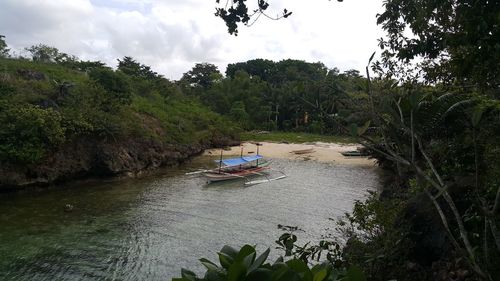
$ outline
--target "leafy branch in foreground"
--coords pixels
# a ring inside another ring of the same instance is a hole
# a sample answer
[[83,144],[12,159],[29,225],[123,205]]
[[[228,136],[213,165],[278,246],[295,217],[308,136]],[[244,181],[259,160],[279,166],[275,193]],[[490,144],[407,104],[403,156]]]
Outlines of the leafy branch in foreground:
[[[289,17],[293,13],[285,8],[284,7],[283,12],[274,16],[270,15],[267,11],[270,2],[262,0],[256,0],[256,6],[252,9],[247,5],[246,0],[237,0],[231,1],[227,0],[224,7],[216,7],[216,11],[215,16],[220,17],[227,25],[229,34],[237,36],[238,32],[238,24],[242,23],[247,26],[251,26],[262,16],[272,20],[278,20]],[[216,0],[216,4],[220,4],[220,0]],[[336,0],[339,2],[343,2],[343,0]]]
[[[262,0],[257,0],[256,8],[251,11],[250,12],[245,0],[233,0],[229,6],[229,1],[226,2],[224,7],[220,7],[216,8],[215,16],[219,17],[224,20],[228,28],[228,32],[233,35],[237,36],[238,32],[238,23],[242,23],[245,25],[250,26],[254,24],[262,15],[270,19],[274,20],[278,20],[282,18],[286,18],[293,13],[285,9],[284,9],[282,14],[275,17],[268,15],[266,12],[269,6],[269,2]],[[221,0],[216,0],[216,3],[219,4]]]
[[351,266],[348,268],[335,268],[331,263],[327,262],[315,265],[311,267],[301,259],[293,258],[286,261],[281,256],[272,264],[266,261],[271,250],[268,249],[258,257],[254,246],[246,245],[237,250],[229,246],[224,246],[218,254],[219,258],[219,265],[213,262],[203,258],[199,261],[207,268],[203,278],[197,277],[195,273],[185,269],[181,269],[181,278],[173,278],[172,281],[196,281],[200,280],[221,281],[225,280],[234,281],[289,281],[293,280],[302,281],[333,281],[337,280],[348,281],[364,281],[366,279],[362,271],[356,266]]

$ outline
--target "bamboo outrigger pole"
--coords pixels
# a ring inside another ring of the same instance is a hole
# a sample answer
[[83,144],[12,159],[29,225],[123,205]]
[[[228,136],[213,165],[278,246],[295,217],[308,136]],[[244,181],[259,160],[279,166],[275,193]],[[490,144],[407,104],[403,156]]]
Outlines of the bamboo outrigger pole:
[[219,164],[219,173],[221,173],[221,169],[223,156],[223,150],[221,149],[220,159]]
[[[259,153],[259,143],[256,143],[257,149],[257,154],[256,154],[258,157]],[[258,167],[259,163],[259,159],[257,159],[256,162],[256,167]]]
[[[243,147],[244,146],[240,145],[241,149],[240,156],[241,159],[243,156]],[[239,167],[241,170],[242,165],[240,163]]]

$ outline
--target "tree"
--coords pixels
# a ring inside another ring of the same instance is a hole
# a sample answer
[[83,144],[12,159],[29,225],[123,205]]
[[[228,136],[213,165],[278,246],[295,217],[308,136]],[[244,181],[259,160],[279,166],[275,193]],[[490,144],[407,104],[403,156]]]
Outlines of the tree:
[[[367,96],[358,93],[364,91],[365,79],[360,76],[358,72],[352,70],[340,75],[338,69],[328,69],[322,62],[311,63],[299,60],[286,59],[278,62],[262,59],[256,59],[243,62],[229,64],[226,71],[227,78],[216,84],[207,91],[203,91],[203,87],[190,89],[206,104],[218,113],[228,115],[228,109],[236,102],[242,101],[249,116],[249,122],[247,122],[247,129],[278,127],[303,131],[311,129],[312,123],[318,128],[323,128],[325,133],[339,132],[338,128],[332,123],[328,116],[337,115],[340,111],[353,122],[359,124],[366,122],[366,109],[361,106],[367,102]],[[355,102],[349,99],[351,94],[357,98]],[[272,119],[275,124],[270,124]]]
[[28,48],[25,48],[25,50],[31,53],[32,59],[34,61],[46,63],[71,64],[78,62],[78,58],[72,55],[67,54],[59,51],[57,48],[53,47],[43,44],[37,44],[39,45],[34,45]]
[[162,76],[152,70],[151,67],[140,63],[136,61],[131,57],[126,56],[121,60],[118,59],[118,70],[130,76],[141,78],[149,80],[153,80],[157,78],[161,78]]
[[55,59],[59,53],[58,49],[57,48],[42,44],[37,44],[39,45],[34,45],[28,48],[25,48],[25,50],[31,53],[32,59],[33,61],[46,62],[55,62]]
[[109,102],[109,108],[112,109],[117,106],[131,104],[131,91],[129,82],[127,80],[127,76],[122,73],[118,71],[114,71],[108,68],[94,68],[89,73],[89,77],[96,82],[105,89],[108,94]]
[[0,58],[3,57],[9,57],[9,54],[10,50],[11,49],[7,48],[7,45],[4,39],[6,37],[2,35],[0,35]]
[[222,75],[216,66],[212,64],[208,63],[196,63],[194,67],[189,71],[183,74],[181,81],[191,86],[196,87],[200,87],[206,89],[211,87],[216,81],[221,81]]
[[104,62],[98,61],[78,61],[71,67],[80,71],[86,72],[96,68],[107,68],[107,67]]
[[228,64],[226,71],[226,76],[234,78],[235,74],[238,70],[242,70],[246,72],[252,76],[258,76],[265,81],[270,81],[272,77],[276,71],[276,63],[273,61],[265,59],[255,59],[244,62],[240,62],[231,64]]
[[[483,89],[496,89],[499,84],[500,62],[500,48],[499,44],[500,30],[498,19],[500,8],[498,1],[484,0],[473,1],[465,0],[427,0],[417,1],[389,0],[384,3],[385,11],[378,16],[377,22],[385,31],[388,39],[380,39],[379,44],[383,51],[383,62],[378,66],[383,66],[390,72],[396,72],[395,61],[405,64],[415,59],[423,60],[422,67],[425,72],[427,81],[434,82],[458,83],[468,86],[478,86]],[[407,29],[411,31],[412,35],[408,35]]]
[[[424,0],[420,1],[388,0],[384,3],[385,11],[377,16],[377,22],[386,31],[387,39],[381,38],[378,45],[384,50],[382,61],[375,65],[377,69],[393,76],[405,76],[409,70],[407,63],[415,59],[422,61],[416,69],[417,75],[419,70],[424,70],[426,81],[432,83],[440,82],[453,83],[458,83],[467,87],[476,86],[484,91],[495,92],[499,84],[500,62],[500,49],[498,42],[500,35],[500,26],[498,22],[498,15],[500,11],[500,6],[497,1],[485,0],[472,1],[468,0]],[[256,1],[255,8],[251,9],[245,0],[236,0],[222,7],[217,7],[215,15],[221,18],[227,24],[229,34],[237,35],[239,24],[252,25],[269,7],[269,2],[260,0]],[[272,19],[287,17],[291,13],[285,9],[283,15]],[[410,30],[412,35],[407,35]]]

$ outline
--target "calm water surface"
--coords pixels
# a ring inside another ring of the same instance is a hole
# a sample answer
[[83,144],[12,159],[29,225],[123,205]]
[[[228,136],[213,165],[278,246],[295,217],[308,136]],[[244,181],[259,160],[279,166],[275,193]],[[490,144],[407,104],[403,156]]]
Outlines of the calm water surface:
[[[354,200],[364,198],[368,189],[376,189],[379,184],[377,169],[370,167],[358,167],[289,160],[274,160],[274,167],[285,171],[290,177],[279,181],[247,187],[240,181],[218,184],[205,185],[203,179],[184,176],[185,172],[193,168],[205,166],[211,161],[206,158],[198,158],[188,165],[166,172],[160,176],[95,184],[81,184],[77,186],[14,194],[0,195],[0,280],[167,280],[180,275],[181,266],[193,269],[199,273],[203,271],[197,260],[203,256],[216,261],[216,253],[225,243],[237,247],[247,244],[255,244],[260,251],[271,246],[282,232],[277,228],[278,224],[298,226],[305,231],[296,234],[304,241],[317,241],[333,223],[329,220],[351,210]],[[64,204],[75,205],[73,212],[64,212]],[[273,256],[282,254],[274,250]]]

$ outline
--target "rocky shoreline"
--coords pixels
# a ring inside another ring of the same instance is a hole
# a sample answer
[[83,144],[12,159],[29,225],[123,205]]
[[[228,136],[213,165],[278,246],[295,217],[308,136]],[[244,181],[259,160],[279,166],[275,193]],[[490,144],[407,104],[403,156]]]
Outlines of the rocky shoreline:
[[180,145],[182,144],[166,144],[153,139],[135,138],[120,140],[111,140],[79,139],[61,147],[43,159],[40,163],[24,165],[9,163],[0,163],[0,192],[8,192],[20,190],[29,187],[47,186],[67,182],[91,178],[133,177],[159,168],[178,165],[193,156],[201,154],[207,148],[233,145],[239,142],[227,138],[214,140],[205,144]]

